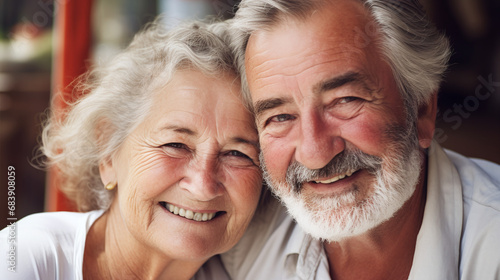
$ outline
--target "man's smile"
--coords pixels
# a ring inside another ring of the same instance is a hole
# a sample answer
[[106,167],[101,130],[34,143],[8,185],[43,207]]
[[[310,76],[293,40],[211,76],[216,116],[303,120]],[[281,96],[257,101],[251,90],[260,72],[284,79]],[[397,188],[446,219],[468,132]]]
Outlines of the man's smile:
[[319,181],[311,181],[317,184],[329,184],[340,180],[350,176],[354,173],[358,171],[359,170],[350,170],[343,174],[340,174],[336,176],[332,177],[331,178]]

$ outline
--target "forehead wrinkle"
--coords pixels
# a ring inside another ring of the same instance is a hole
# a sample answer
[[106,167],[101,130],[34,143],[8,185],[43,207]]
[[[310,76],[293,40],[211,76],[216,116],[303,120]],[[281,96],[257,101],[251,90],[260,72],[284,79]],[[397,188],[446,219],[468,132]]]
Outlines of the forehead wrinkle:
[[[256,78],[260,78],[259,76],[267,74],[276,70],[275,65],[280,65],[283,60],[287,61],[298,57],[302,60],[300,64],[288,65],[282,65],[283,68],[279,69],[280,73],[271,74],[269,77],[272,77],[276,75],[285,76],[293,76],[297,74],[292,72],[286,71],[290,68],[294,68],[300,65],[313,62],[309,59],[316,55],[315,53],[303,54],[300,51],[293,54],[288,54],[285,56],[278,54],[279,57],[272,57],[277,55],[268,51],[267,55],[266,52],[254,55],[253,59],[248,60],[252,60],[262,61],[256,65],[253,65],[252,70],[257,71]],[[263,56],[260,60],[259,56]]]
[[245,143],[257,147],[259,146],[258,142],[258,138],[256,130],[255,131],[255,136],[253,141],[250,135],[249,130],[256,129],[253,127],[254,123],[250,120],[238,120],[239,122],[243,122],[240,127],[246,127],[246,129],[242,129],[233,127],[228,127],[230,123],[224,124],[221,123],[217,124],[216,133],[219,145]]
[[320,94],[327,91],[332,90],[348,85],[359,85],[370,94],[374,94],[375,90],[373,85],[373,81],[370,80],[368,76],[361,72],[355,71],[349,71],[333,77],[322,80],[312,87],[315,94]]
[[159,121],[160,125],[152,124],[157,127],[152,132],[156,134],[161,133],[166,131],[170,131],[191,136],[196,136],[200,134],[196,129],[196,125],[192,125],[195,123],[201,121],[207,125],[203,113],[197,113],[179,110],[174,110],[162,116],[162,121]]
[[[316,32],[307,32],[306,37],[301,41],[301,45],[309,44],[307,48],[319,38],[323,38],[327,39],[333,36],[333,38],[343,37],[347,40],[345,44],[340,46],[338,42],[330,42],[332,46],[336,46],[340,48],[346,48],[346,43],[349,51],[356,45],[356,40],[359,36],[359,32],[363,32],[362,28],[359,30],[347,29],[338,25],[332,25],[340,20],[344,20],[348,19],[355,22],[354,27],[366,26],[368,23],[373,21],[368,12],[366,8],[362,3],[358,3],[353,6],[351,3],[346,6],[345,3],[339,3],[339,6],[332,2],[327,5],[331,5],[332,9],[315,10],[311,15],[316,13],[317,17],[310,16],[302,18],[290,17],[286,17],[270,29],[255,32],[249,37],[255,37],[263,34],[263,38],[259,44],[264,45],[266,41],[266,37],[272,41],[272,35],[282,31],[293,30],[297,28],[302,31],[305,26],[310,26],[323,17],[332,23],[325,28],[319,29],[313,26]],[[349,13],[340,13],[340,7],[344,7],[348,8]],[[295,48],[291,48],[285,44],[281,43],[285,49],[293,50],[294,52]],[[332,16],[339,17],[339,20],[333,22],[330,20]],[[360,46],[359,49],[363,49],[367,46]],[[251,45],[255,45],[254,41]],[[302,47],[299,45],[299,49]]]
[[[362,61],[366,60],[364,53],[359,50],[351,49],[350,51],[340,47],[332,47],[316,52],[312,52],[304,55],[299,52],[293,55],[282,56],[277,58],[265,58],[265,55],[261,53],[260,55],[264,56],[261,63],[252,67],[250,72],[255,76],[254,80],[259,80],[263,82],[278,77],[291,77],[300,75],[302,73],[314,68],[323,66],[327,64],[338,62],[340,60]],[[291,60],[300,62],[298,64],[288,65],[283,65],[282,60],[286,61]],[[298,61],[293,59],[299,57]],[[294,71],[290,71],[290,69],[297,69]],[[275,67],[280,64],[280,68]],[[264,67],[263,71],[258,71]],[[364,58],[359,59],[360,55]],[[278,69],[279,72],[275,71]]]
[[[267,77],[265,73],[275,70],[271,67],[264,72],[257,73],[254,81],[259,83],[259,88],[264,89],[267,87],[272,87],[277,84],[278,88],[272,90],[279,94],[286,94],[283,96],[279,96],[275,98],[264,99],[256,101],[254,106],[255,114],[257,118],[265,111],[271,109],[293,102],[292,97],[286,96],[287,93],[289,93],[288,86],[292,86],[290,80],[280,83],[278,79],[283,78],[295,77],[296,78],[302,74],[315,68],[324,66],[336,62],[341,59],[340,56],[332,55],[331,52],[333,48],[329,48],[319,53],[312,53],[308,55],[310,57],[317,57],[312,59],[307,59],[307,56],[301,62],[301,64],[306,64],[307,67],[303,67],[294,73],[274,73]],[[360,71],[347,69],[342,69],[342,73],[338,76],[349,75],[353,76],[352,79],[361,84],[371,92],[371,88],[368,86],[369,82],[364,74],[364,71]],[[325,70],[321,70],[321,72],[327,72],[326,77],[318,83],[312,85],[312,88],[307,88],[302,90],[308,91],[310,90],[317,91],[318,84],[325,83],[332,77],[332,72],[339,71],[325,66]],[[286,59],[289,57],[282,57],[274,60]],[[295,82],[300,86],[302,83],[297,80]],[[327,59],[321,59],[319,56],[327,57]],[[356,69],[356,66],[350,66],[349,68]],[[262,63],[263,64],[272,60],[267,60]],[[297,65],[293,65],[289,67],[294,67]],[[342,54],[345,58],[346,55]],[[341,51],[336,52],[341,53]],[[282,72],[282,70],[277,70]]]

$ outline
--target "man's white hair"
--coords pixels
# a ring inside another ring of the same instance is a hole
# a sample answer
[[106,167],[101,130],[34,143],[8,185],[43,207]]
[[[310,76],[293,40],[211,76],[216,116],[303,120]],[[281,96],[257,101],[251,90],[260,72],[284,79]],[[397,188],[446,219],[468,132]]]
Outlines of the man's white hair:
[[[419,106],[428,102],[433,94],[438,90],[451,53],[448,39],[436,29],[427,17],[423,8],[417,0],[352,0],[361,2],[369,12],[376,24],[377,33],[381,34],[377,41],[385,59],[391,67],[400,92],[405,102],[409,119],[415,120]],[[287,18],[306,20],[312,13],[328,4],[328,0],[242,0],[234,17],[231,21],[233,29],[233,47],[236,53],[236,58],[241,68],[243,86],[246,105],[252,109],[252,103],[245,75],[244,56],[249,37],[253,32],[261,30],[269,30]],[[373,32],[368,25],[362,32]],[[363,42],[358,47],[363,48]]]

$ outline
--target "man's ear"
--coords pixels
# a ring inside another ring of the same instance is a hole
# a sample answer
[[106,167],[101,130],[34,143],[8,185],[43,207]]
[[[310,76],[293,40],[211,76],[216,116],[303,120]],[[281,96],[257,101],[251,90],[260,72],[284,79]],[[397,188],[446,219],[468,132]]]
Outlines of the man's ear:
[[418,110],[418,117],[417,124],[419,143],[420,147],[425,149],[430,147],[434,135],[437,109],[437,92],[434,92],[431,97],[427,103],[420,106]]

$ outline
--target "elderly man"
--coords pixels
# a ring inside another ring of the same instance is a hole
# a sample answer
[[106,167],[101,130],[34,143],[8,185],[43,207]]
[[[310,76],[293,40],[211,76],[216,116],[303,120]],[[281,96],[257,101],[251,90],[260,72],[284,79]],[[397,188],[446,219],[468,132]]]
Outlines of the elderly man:
[[243,0],[233,22],[235,47],[245,67],[248,92],[247,101],[255,113],[262,151],[261,157],[266,180],[289,214],[279,205],[271,205],[255,222],[241,242],[223,258],[226,268],[235,279],[500,279],[500,166],[481,160],[472,160],[442,148],[432,140],[435,126],[438,88],[450,54],[448,41],[430,24],[417,0],[374,0]]

